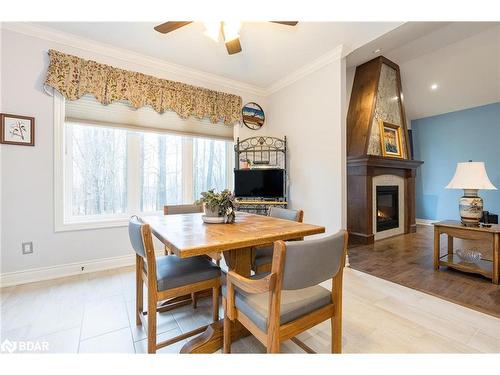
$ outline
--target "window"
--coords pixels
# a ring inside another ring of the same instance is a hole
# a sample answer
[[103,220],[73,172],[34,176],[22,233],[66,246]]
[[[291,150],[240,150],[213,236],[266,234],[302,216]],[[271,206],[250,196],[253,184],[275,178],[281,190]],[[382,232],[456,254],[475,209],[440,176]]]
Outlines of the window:
[[[136,214],[154,214],[162,211],[165,204],[190,204],[200,197],[201,192],[213,188],[219,190],[227,188],[232,189],[232,172],[233,164],[232,141],[208,136],[181,134],[159,129],[132,127],[128,124],[109,123],[69,118],[61,114],[60,125],[56,120],[55,145],[55,165],[56,171],[56,231],[126,225],[129,216]],[[107,105],[106,110],[111,111]]]
[[198,138],[193,140],[193,181],[193,193],[195,197],[199,197],[203,191],[211,189],[222,190],[228,188],[229,185],[226,164],[231,157],[228,154],[227,142]]
[[182,178],[183,168],[183,139],[179,136],[146,133],[141,135],[141,167],[142,173],[141,196],[141,211],[146,212],[162,210],[165,204],[183,204],[183,182]]
[[68,137],[67,142],[68,148],[67,152],[68,160],[68,185],[70,189],[70,216],[85,216],[123,214],[127,211],[127,131],[119,129],[96,127],[69,123],[66,128]]

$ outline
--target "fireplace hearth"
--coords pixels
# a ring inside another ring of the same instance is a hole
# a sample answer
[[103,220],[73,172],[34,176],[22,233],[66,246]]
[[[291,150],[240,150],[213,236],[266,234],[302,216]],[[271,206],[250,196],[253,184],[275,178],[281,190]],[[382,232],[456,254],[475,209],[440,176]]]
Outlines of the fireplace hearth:
[[399,194],[399,186],[376,186],[376,205],[377,213],[376,224],[377,232],[393,229],[399,227],[399,204],[398,200]]

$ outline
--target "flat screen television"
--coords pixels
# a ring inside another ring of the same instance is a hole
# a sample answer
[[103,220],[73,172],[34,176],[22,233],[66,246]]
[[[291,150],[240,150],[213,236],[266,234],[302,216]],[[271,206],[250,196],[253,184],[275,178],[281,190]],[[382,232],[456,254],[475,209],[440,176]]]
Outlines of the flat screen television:
[[284,169],[245,169],[243,170],[235,170],[234,191],[236,197],[250,197],[273,198],[284,197]]

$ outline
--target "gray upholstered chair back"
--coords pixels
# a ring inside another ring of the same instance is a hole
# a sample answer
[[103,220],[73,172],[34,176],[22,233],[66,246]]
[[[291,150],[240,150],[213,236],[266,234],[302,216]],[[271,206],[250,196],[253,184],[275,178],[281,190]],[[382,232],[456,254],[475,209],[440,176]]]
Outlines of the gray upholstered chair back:
[[343,263],[344,249],[344,236],[345,230],[338,233],[314,240],[295,242],[287,242],[284,269],[282,290],[292,290],[301,289],[316,285],[331,278],[336,275]]
[[271,217],[288,220],[295,221],[299,221],[300,217],[300,210],[288,209],[283,208],[279,207],[270,207],[269,212],[269,216]]
[[172,205],[164,206],[164,215],[180,214],[199,213],[203,212],[203,207],[202,205],[190,204],[186,204],[182,205]]
[[129,221],[129,227],[128,225],[129,235],[130,241],[135,252],[142,257],[146,259],[146,254],[144,246],[144,242],[141,229],[144,224],[140,219],[140,218],[136,216],[132,216]]

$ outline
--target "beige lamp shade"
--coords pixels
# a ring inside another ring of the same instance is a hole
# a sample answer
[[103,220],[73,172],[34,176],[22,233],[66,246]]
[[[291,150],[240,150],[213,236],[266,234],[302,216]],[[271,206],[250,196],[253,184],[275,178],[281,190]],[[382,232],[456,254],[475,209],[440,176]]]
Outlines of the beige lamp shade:
[[491,182],[487,175],[484,162],[462,162],[457,164],[455,174],[452,179],[446,187],[448,189],[477,189],[496,190],[496,187]]

